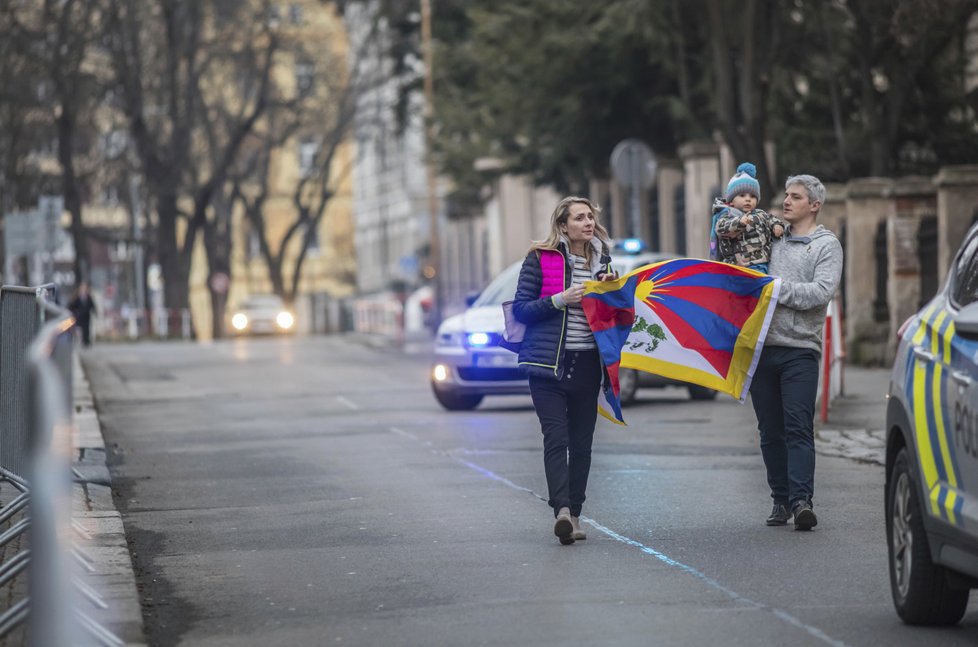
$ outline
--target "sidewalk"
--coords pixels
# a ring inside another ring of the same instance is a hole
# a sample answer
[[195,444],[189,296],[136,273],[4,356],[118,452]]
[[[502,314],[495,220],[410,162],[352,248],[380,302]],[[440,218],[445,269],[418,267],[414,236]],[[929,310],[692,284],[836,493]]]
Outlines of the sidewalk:
[[130,555],[120,514],[116,508],[112,492],[103,438],[90,387],[76,353],[73,362],[73,395],[75,430],[75,469],[82,480],[74,485],[72,507],[73,520],[84,529],[87,536],[82,542],[82,548],[92,567],[85,579],[105,601],[106,608],[101,610],[90,604],[83,611],[129,646],[141,646],[146,644],[143,632],[141,608]]
[[847,458],[862,462],[880,465],[885,465],[885,435],[886,395],[889,384],[890,369],[845,366],[843,395],[835,399],[831,404],[826,422],[822,423],[816,418],[816,450],[820,454]]

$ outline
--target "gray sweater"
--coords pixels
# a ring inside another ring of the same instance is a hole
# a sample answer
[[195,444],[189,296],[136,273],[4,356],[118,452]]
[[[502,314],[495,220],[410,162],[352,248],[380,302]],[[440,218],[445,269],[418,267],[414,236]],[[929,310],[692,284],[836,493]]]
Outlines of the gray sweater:
[[783,346],[799,348],[811,348],[821,353],[822,333],[827,307],[839,287],[843,265],[843,249],[836,236],[821,224],[808,236],[791,237],[790,232],[773,242],[769,271],[771,275],[781,277],[782,281],[778,301],[765,342],[766,346]]

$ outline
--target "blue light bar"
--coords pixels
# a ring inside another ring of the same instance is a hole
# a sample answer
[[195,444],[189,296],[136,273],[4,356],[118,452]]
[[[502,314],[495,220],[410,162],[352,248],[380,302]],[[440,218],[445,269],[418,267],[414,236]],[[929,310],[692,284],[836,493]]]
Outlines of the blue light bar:
[[621,242],[621,246],[624,251],[628,253],[638,253],[644,248],[644,244],[642,240],[637,238],[628,238],[630,239],[625,239]]
[[490,340],[489,335],[483,332],[476,332],[467,334],[467,342],[469,346],[476,347],[483,347],[488,345]]

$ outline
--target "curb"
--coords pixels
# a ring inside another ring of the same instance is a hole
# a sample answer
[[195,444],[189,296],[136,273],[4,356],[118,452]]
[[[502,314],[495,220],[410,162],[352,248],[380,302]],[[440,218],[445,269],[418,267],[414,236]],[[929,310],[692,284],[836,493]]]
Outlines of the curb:
[[92,606],[86,610],[87,615],[117,636],[127,645],[141,647],[146,645],[140,603],[132,563],[121,516],[114,503],[102,432],[90,387],[77,353],[73,357],[73,381],[72,390],[74,413],[74,466],[76,473],[76,481],[73,487],[72,510],[73,521],[84,530],[83,549],[90,566],[86,580],[104,600],[106,608],[102,609]]

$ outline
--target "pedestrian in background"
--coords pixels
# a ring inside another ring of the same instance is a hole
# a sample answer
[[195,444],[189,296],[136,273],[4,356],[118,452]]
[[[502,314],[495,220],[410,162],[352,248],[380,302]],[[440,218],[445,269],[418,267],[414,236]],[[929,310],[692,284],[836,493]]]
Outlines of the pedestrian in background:
[[815,222],[826,195],[825,186],[813,175],[800,175],[787,178],[782,218],[789,225],[786,235],[773,243],[769,271],[782,279],[778,301],[750,388],[752,402],[758,422],[761,449],[774,506],[766,522],[772,526],[786,525],[793,516],[796,530],[809,530],[817,524],[813,503],[815,461],[814,422],[823,326],[828,305],[839,287],[843,265],[843,250],[835,234]]
[[76,319],[77,325],[81,332],[82,342],[85,347],[91,346],[91,324],[92,316],[98,313],[93,299],[89,291],[89,286],[87,282],[83,281],[78,286],[75,295],[68,305],[68,308]]
[[740,164],[728,183],[723,203],[718,198],[714,205],[711,229],[710,259],[750,268],[767,274],[773,239],[783,236],[785,223],[761,209],[756,208],[760,198],[760,185],[756,178],[756,167],[750,163]]
[[513,315],[527,326],[519,352],[519,366],[528,374],[531,397],[542,428],[545,466],[550,505],[555,515],[554,533],[563,545],[586,538],[579,521],[589,474],[593,436],[597,413],[597,397],[603,381],[604,371],[594,338],[581,305],[586,280],[614,280],[617,276],[610,267],[607,230],[599,223],[600,208],[584,197],[565,197],[556,207],[551,217],[551,228],[547,240],[533,244],[522,265],[513,306]]

